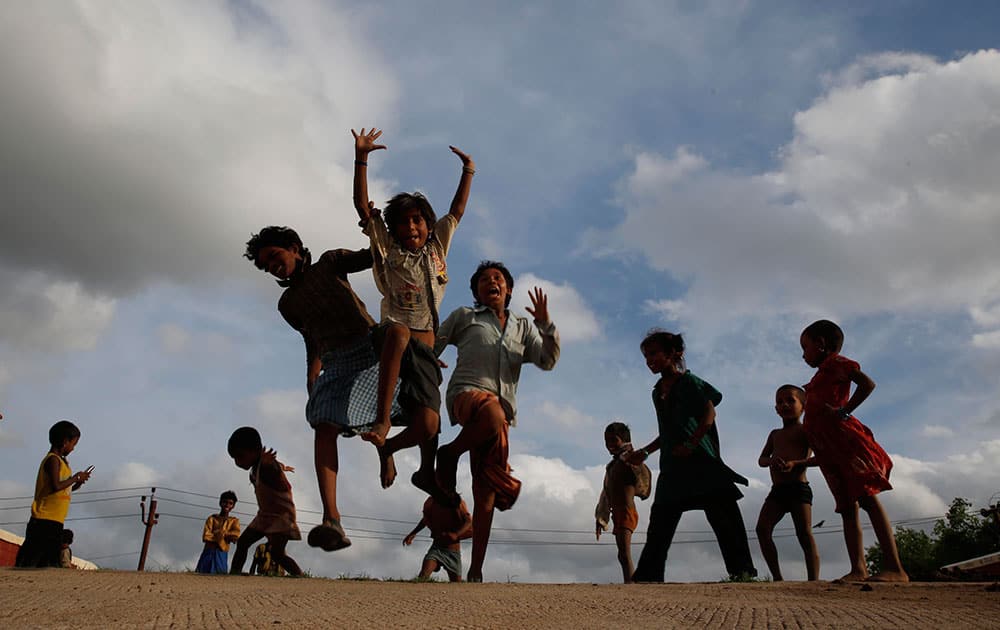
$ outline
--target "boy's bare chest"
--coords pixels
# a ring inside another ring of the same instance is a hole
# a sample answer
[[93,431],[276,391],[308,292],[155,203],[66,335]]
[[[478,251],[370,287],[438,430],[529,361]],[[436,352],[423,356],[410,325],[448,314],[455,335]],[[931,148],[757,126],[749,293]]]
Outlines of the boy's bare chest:
[[774,454],[784,458],[804,458],[808,452],[809,448],[808,441],[805,433],[801,426],[786,428],[775,431],[773,438]]

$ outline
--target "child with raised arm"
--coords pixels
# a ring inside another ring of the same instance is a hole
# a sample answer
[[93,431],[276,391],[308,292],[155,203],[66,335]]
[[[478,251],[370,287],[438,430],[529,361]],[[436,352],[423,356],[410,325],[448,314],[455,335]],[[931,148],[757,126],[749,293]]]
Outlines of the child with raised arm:
[[612,422],[606,427],[604,435],[605,444],[613,460],[607,465],[601,494],[595,511],[596,527],[595,531],[597,540],[608,527],[609,521],[613,524],[612,532],[615,537],[624,583],[632,583],[633,566],[631,555],[631,537],[638,525],[638,516],[634,500],[636,496],[644,500],[650,495],[651,473],[646,463],[632,464],[626,461],[632,450],[630,428],[622,422]]
[[403,540],[403,545],[408,546],[412,544],[416,535],[426,526],[430,531],[433,543],[424,557],[418,578],[427,579],[435,572],[444,569],[451,582],[460,582],[462,573],[460,541],[472,537],[472,517],[464,501],[460,500],[457,506],[450,506],[439,497],[427,497],[423,507],[422,519]]
[[[870,429],[851,414],[874,390],[875,382],[860,370],[859,364],[841,355],[844,336],[839,326],[828,320],[819,320],[806,327],[800,337],[804,362],[818,370],[805,388],[806,394],[804,422],[803,426],[820,468],[836,501],[836,511],[842,515],[851,571],[841,579],[903,582],[910,581],[900,561],[892,528],[887,514],[875,495],[892,487],[888,480],[892,465],[891,459],[875,440]],[[863,541],[858,509],[867,511],[883,554],[883,572],[869,578],[865,562]],[[856,387],[852,396],[851,389],[852,382]]]
[[289,468],[277,460],[275,451],[263,447],[259,432],[251,427],[241,427],[232,434],[228,443],[228,452],[238,467],[250,471],[250,482],[254,487],[258,510],[257,515],[239,537],[230,572],[232,574],[241,574],[249,549],[262,538],[266,537],[271,547],[272,558],[292,576],[302,576],[302,571],[294,560],[285,553],[288,541],[302,539],[296,521],[296,513],[290,484],[284,474]]
[[54,424],[49,431],[50,449],[39,466],[34,497],[31,507],[31,517],[26,527],[25,538],[16,556],[15,567],[57,567],[61,565],[60,554],[62,543],[62,535],[71,500],[71,492],[79,489],[91,476],[93,466],[73,474],[66,459],[75,448],[81,436],[79,428],[71,422],[63,420]]
[[770,432],[758,462],[761,467],[769,468],[773,486],[762,506],[756,527],[756,531],[761,549],[774,581],[782,581],[776,548],[772,536],[774,528],[786,513],[791,513],[797,537],[805,555],[808,580],[813,581],[819,578],[819,557],[811,530],[811,507],[813,494],[806,477],[806,466],[817,466],[815,457],[810,457],[810,447],[801,422],[805,399],[805,391],[798,386],[787,384],[777,388],[775,409],[783,424],[782,428]]
[[203,537],[204,547],[195,569],[196,573],[213,574],[223,574],[228,573],[228,552],[230,543],[238,541],[240,534],[240,526],[239,519],[230,515],[237,502],[237,496],[231,489],[221,493],[219,501],[220,512],[209,516],[206,520],[203,530]]
[[[439,324],[439,309],[448,280],[446,260],[453,234],[464,213],[475,168],[474,160],[454,146],[449,148],[462,160],[462,175],[448,214],[438,221],[427,199],[419,193],[399,193],[388,202],[382,218],[369,201],[367,186],[367,161],[370,153],[387,147],[376,142],[383,132],[373,128],[367,132],[362,128],[360,134],[352,130],[355,141],[354,202],[364,232],[370,239],[376,286],[382,295],[380,324],[377,344],[381,345],[376,422],[362,437],[377,447],[380,460],[380,478],[383,487],[391,486],[395,477],[394,452],[420,444],[421,465],[410,481],[428,494],[435,491],[434,460],[440,428],[440,398],[441,370],[434,352],[435,337]],[[390,407],[398,378],[399,382],[399,401],[410,418],[408,426],[393,438],[387,439],[391,416]]]

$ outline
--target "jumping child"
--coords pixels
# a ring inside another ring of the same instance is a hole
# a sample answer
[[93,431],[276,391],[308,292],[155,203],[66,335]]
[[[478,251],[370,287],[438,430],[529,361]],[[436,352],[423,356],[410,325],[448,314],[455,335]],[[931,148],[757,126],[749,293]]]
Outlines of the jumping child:
[[308,545],[330,552],[348,547],[351,543],[340,522],[341,515],[337,503],[337,485],[339,469],[338,436],[350,437],[365,430],[374,422],[378,364],[371,333],[375,323],[352,288],[347,275],[369,269],[372,265],[371,251],[338,249],[326,251],[315,261],[297,233],[288,227],[267,226],[249,240],[244,255],[259,269],[270,272],[284,289],[278,303],[278,310],[290,326],[301,333],[305,343],[307,372],[306,385],[309,396],[306,411],[307,421],[314,430],[314,461],[323,510],[323,521],[308,533]]
[[250,482],[254,486],[258,512],[254,519],[239,537],[230,572],[234,574],[241,574],[250,547],[262,538],[266,537],[271,546],[272,558],[292,576],[299,576],[303,573],[296,562],[284,552],[289,540],[300,540],[301,536],[296,521],[296,513],[290,484],[285,475],[287,468],[277,460],[275,451],[263,448],[260,433],[252,427],[242,427],[234,431],[228,442],[228,452],[238,467],[250,471]]
[[819,570],[819,557],[811,529],[811,507],[813,494],[806,477],[806,466],[817,466],[816,457],[810,457],[810,446],[801,422],[806,392],[798,386],[787,384],[777,388],[775,409],[783,423],[783,427],[770,432],[758,462],[761,467],[769,468],[773,486],[762,506],[756,527],[756,531],[762,553],[771,573],[773,581],[782,581],[776,548],[772,536],[774,528],[787,512],[791,514],[797,537],[805,555],[808,581],[818,580]]
[[423,506],[423,515],[421,520],[403,540],[403,545],[408,546],[412,544],[416,535],[425,527],[429,529],[433,540],[432,544],[424,557],[418,578],[429,579],[433,573],[443,568],[452,582],[460,582],[462,573],[460,541],[471,537],[473,524],[471,516],[464,501],[460,501],[457,507],[450,506],[436,497],[428,497]]
[[[388,202],[382,218],[369,201],[367,186],[367,160],[370,153],[387,147],[376,142],[383,132],[373,128],[367,132],[362,128],[360,134],[351,129],[355,140],[354,201],[364,233],[370,238],[376,286],[382,295],[378,343],[381,347],[376,420],[371,430],[361,437],[377,446],[380,462],[380,479],[383,488],[389,487],[395,479],[394,452],[420,444],[421,464],[411,479],[413,484],[428,493],[435,492],[434,460],[440,429],[440,398],[441,370],[433,349],[439,322],[439,309],[448,280],[446,260],[453,234],[464,213],[475,168],[472,158],[455,147],[449,147],[462,161],[462,175],[448,214],[439,220],[425,197],[419,193],[399,193]],[[387,439],[391,418],[390,406],[399,379],[399,401],[410,417],[408,427],[391,439]]]
[[230,515],[237,502],[237,496],[231,489],[221,493],[219,501],[220,512],[209,516],[206,520],[203,531],[203,537],[204,547],[195,569],[196,573],[213,574],[223,574],[228,573],[228,552],[230,543],[238,541],[240,534],[240,526],[239,519]]
[[634,500],[636,496],[643,500],[649,497],[651,482],[651,472],[645,463],[634,465],[627,462],[627,457],[633,451],[629,426],[621,422],[612,422],[606,427],[604,435],[605,444],[613,460],[607,464],[602,491],[595,512],[597,541],[608,527],[609,521],[613,524],[612,532],[615,537],[618,553],[618,559],[623,572],[624,583],[632,583],[633,566],[631,555],[631,537],[638,525],[638,516]]
[[[818,370],[805,388],[806,396],[804,422],[803,426],[820,468],[836,501],[836,511],[842,515],[851,571],[841,579],[848,581],[860,580],[905,582],[910,581],[901,564],[889,518],[875,494],[892,488],[888,480],[892,465],[891,459],[875,440],[870,429],[851,414],[874,390],[875,382],[860,370],[859,364],[839,354],[845,337],[839,326],[828,320],[819,320],[806,327],[800,337],[804,362]],[[883,572],[869,578],[864,556],[863,540],[858,510],[859,506],[867,512],[883,554]],[[851,383],[855,384],[855,392],[851,394]]]
[[75,448],[81,436],[80,429],[71,422],[63,420],[54,424],[49,431],[50,449],[39,466],[34,497],[31,507],[31,517],[26,527],[25,538],[14,562],[17,567],[57,567],[61,565],[60,554],[64,524],[71,502],[71,492],[79,489],[91,476],[93,466],[73,474],[66,458]]

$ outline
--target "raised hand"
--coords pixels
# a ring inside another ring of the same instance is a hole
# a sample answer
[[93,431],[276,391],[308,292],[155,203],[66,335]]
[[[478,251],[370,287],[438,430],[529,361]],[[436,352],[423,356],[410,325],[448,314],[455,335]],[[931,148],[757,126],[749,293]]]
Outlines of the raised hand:
[[462,161],[463,165],[463,169],[467,169],[475,172],[475,164],[471,156],[461,151],[461,150],[454,146],[449,145],[450,150],[458,156]]
[[529,291],[529,297],[532,303],[533,307],[526,307],[526,309],[533,317],[537,321],[544,326],[548,325],[550,322],[547,305],[547,297],[539,287],[534,287],[532,291]]
[[280,466],[282,470],[281,471],[294,473],[295,472],[295,468],[291,466],[281,463]]
[[366,133],[365,128],[361,129],[360,133],[356,132],[353,128],[351,132],[355,140],[355,144],[356,154],[366,155],[372,151],[386,149],[386,145],[378,144],[375,141],[382,135],[382,131],[373,127]]

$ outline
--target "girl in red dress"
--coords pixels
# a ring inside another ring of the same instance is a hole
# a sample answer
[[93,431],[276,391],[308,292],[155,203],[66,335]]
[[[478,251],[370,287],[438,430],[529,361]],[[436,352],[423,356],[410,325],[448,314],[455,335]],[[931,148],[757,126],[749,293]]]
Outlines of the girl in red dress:
[[[868,397],[875,387],[874,381],[861,371],[858,363],[840,355],[844,337],[842,330],[830,320],[819,320],[809,325],[801,334],[800,341],[805,362],[818,370],[807,386],[803,426],[822,472],[836,501],[836,509],[842,516],[851,570],[842,580],[908,581],[908,577],[901,565],[892,528],[888,517],[876,494],[892,488],[888,480],[892,465],[890,457],[876,442],[870,429],[853,416],[852,412]],[[865,562],[863,540],[859,517],[859,506],[867,512],[883,554],[883,571],[869,578]],[[851,396],[851,382],[857,387]]]

